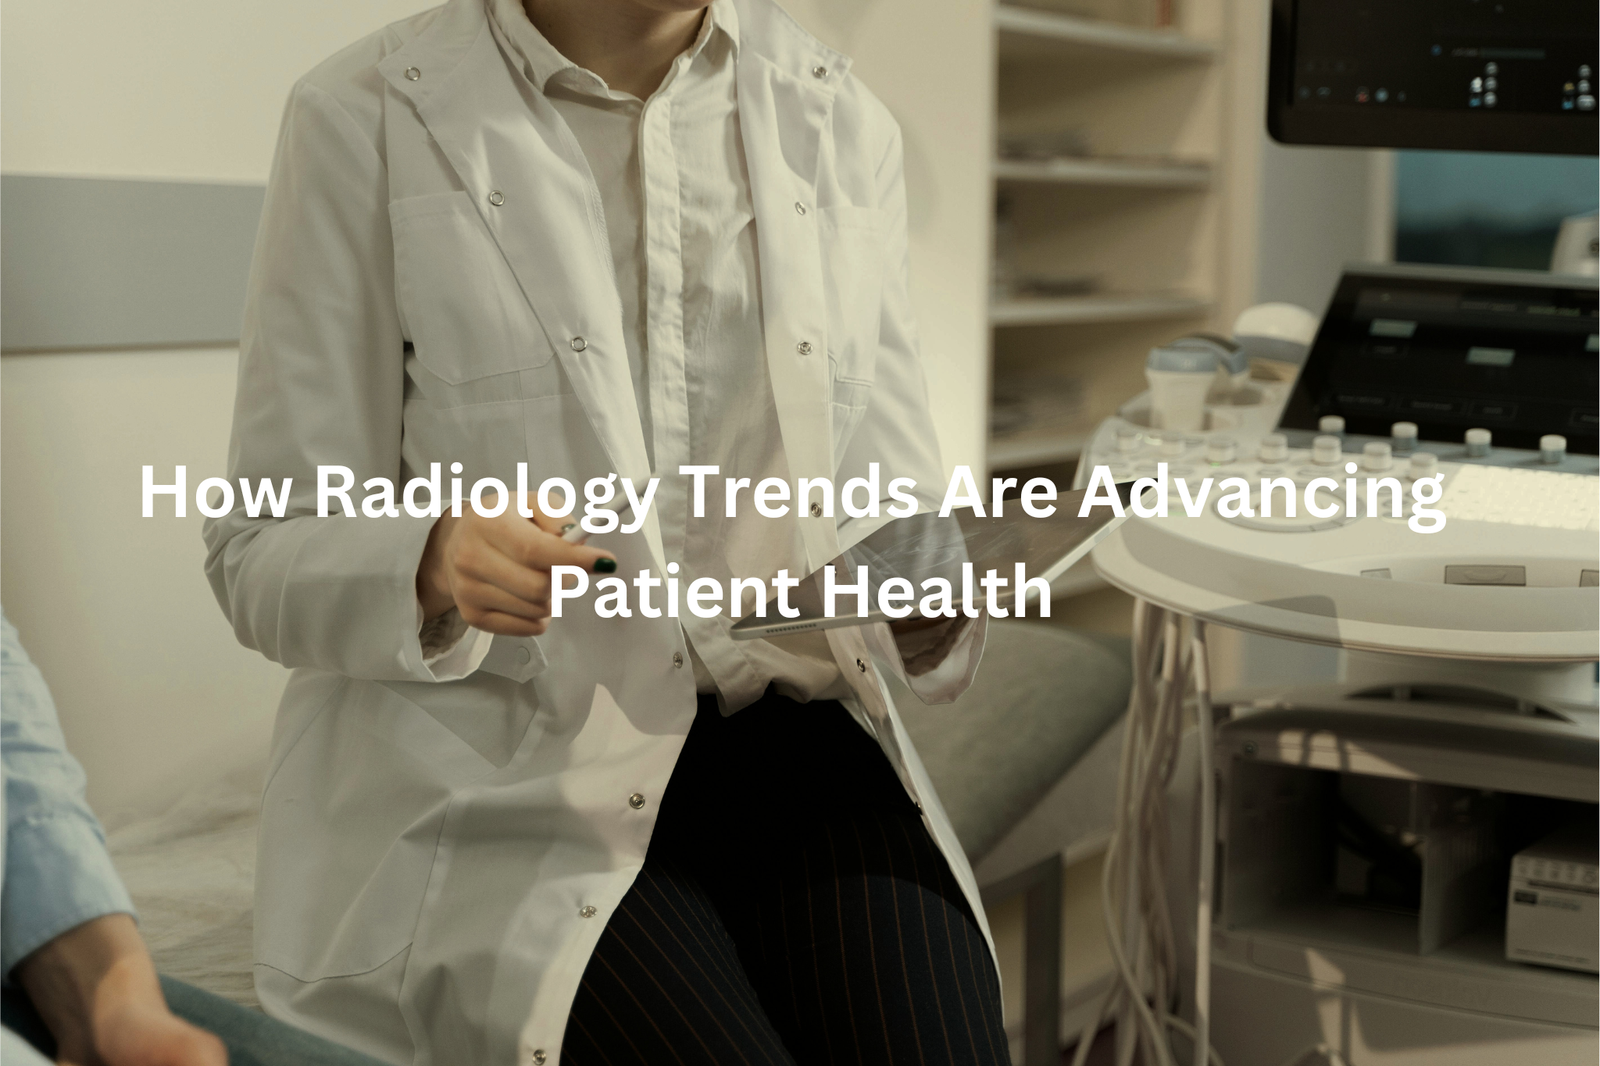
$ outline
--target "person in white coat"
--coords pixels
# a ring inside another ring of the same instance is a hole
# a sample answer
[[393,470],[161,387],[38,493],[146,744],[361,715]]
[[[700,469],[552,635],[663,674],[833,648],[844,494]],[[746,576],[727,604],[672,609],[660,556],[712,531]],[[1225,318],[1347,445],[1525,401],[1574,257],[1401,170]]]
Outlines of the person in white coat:
[[[677,610],[677,586],[727,589],[732,578],[804,578],[867,533],[876,520],[835,514],[836,486],[858,477],[879,496],[895,477],[913,478],[921,505],[936,504],[944,487],[909,310],[900,131],[848,66],[766,0],[454,0],[351,45],[297,82],[286,110],[256,249],[242,339],[229,478],[292,480],[280,514],[246,502],[206,525],[208,576],[240,641],[294,670],[281,704],[263,802],[256,898],[256,986],[268,1011],[396,1064],[1007,1062],[993,949],[971,871],[882,684],[889,669],[930,702],[955,699],[977,670],[985,625],[963,618],[735,643],[727,629],[755,601]],[[450,475],[512,484],[522,463],[531,489],[551,478],[661,480],[636,530],[563,543],[557,494],[489,516],[425,506]],[[628,605],[569,602],[551,619],[551,566],[628,576]],[[319,493],[318,466],[343,467],[349,502]],[[415,484],[402,510],[380,481]],[[826,484],[799,499],[799,478]]]

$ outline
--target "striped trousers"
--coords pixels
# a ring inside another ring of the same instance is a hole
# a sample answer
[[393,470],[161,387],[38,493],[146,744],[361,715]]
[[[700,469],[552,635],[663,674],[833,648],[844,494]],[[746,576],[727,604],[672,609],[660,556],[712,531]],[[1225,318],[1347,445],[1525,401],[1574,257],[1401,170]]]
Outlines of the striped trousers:
[[997,975],[966,898],[878,746],[836,701],[798,703],[770,692],[760,702],[725,719],[705,696],[665,796],[645,863],[633,887],[613,914],[588,964],[569,1019],[562,1050],[565,1066],[830,1064],[932,1066],[1008,1066]]

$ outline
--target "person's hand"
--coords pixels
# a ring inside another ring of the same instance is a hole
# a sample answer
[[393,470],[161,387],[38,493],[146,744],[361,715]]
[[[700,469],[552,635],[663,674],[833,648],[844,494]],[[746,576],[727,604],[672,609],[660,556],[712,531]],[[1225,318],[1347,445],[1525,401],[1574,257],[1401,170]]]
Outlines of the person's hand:
[[484,632],[523,637],[544,634],[550,614],[551,566],[570,565],[601,573],[615,572],[616,561],[609,551],[563,542],[560,531],[572,520],[548,517],[530,500],[533,519],[520,518],[513,505],[496,518],[486,518],[467,507],[460,518],[442,516],[434,524],[417,571],[416,589],[426,619],[432,619],[455,607],[468,624]]
[[172,1015],[165,1002],[153,964],[130,916],[114,913],[85,922],[50,941],[18,964],[15,974],[58,1043],[58,1062],[72,1066],[226,1066],[229,1058],[219,1038]]
[[[175,1017],[162,1004],[150,1004],[137,997],[130,997],[106,1010],[97,1028],[95,1049],[105,1066],[227,1066],[228,1056],[222,1042],[215,1036]],[[77,1066],[90,1066],[94,1059],[84,1061],[64,1057],[60,1061]]]

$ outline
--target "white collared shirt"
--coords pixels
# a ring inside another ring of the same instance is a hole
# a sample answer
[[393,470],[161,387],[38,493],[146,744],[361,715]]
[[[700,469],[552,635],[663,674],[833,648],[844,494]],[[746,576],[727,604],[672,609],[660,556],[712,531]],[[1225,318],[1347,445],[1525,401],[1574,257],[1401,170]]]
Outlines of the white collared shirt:
[[[727,593],[733,577],[770,581],[781,569],[803,578],[808,569],[796,519],[763,517],[756,512],[749,487],[739,492],[736,518],[727,518],[723,477],[790,480],[763,342],[754,217],[736,102],[737,16],[729,0],[717,0],[708,8],[696,40],[674,63],[649,100],[616,90],[557,51],[529,21],[519,0],[491,0],[491,14],[521,60],[523,72],[564,118],[589,163],[621,304],[630,369],[653,472],[662,479],[656,500],[669,572],[685,598],[695,580],[710,577]],[[801,701],[849,694],[825,637],[821,633],[736,643],[728,635],[731,617],[697,618],[685,606],[681,613],[700,692],[720,692],[727,713],[754,702],[770,683]],[[720,473],[707,477],[704,517],[693,516],[692,479],[678,474],[681,466],[716,466]],[[741,612],[752,611],[763,592],[746,589]]]

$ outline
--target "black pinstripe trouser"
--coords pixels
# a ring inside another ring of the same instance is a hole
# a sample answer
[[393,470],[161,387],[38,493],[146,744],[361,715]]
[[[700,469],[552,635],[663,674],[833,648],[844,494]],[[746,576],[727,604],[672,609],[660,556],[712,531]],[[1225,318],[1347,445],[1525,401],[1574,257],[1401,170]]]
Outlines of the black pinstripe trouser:
[[586,969],[562,1045],[565,1066],[862,1064],[1001,1066],[1010,1063],[1002,1024],[998,976],[957,882],[881,751],[836,701],[798,703],[770,692],[759,702],[725,719],[705,696],[664,798],[644,868],[610,920]]

